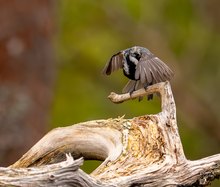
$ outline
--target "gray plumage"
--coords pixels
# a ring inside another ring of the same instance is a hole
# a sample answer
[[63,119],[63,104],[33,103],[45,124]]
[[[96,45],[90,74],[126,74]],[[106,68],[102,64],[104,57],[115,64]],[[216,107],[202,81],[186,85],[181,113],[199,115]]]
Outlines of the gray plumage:
[[[105,66],[103,70],[103,74],[109,75],[113,72],[117,70],[122,68],[123,70],[124,75],[130,79],[131,80],[127,83],[122,92],[125,93],[132,93],[132,92],[141,88],[145,88],[150,85],[161,82],[168,81],[172,78],[174,74],[172,70],[161,60],[153,54],[147,49],[142,47],[136,46],[134,46],[134,47],[123,50],[113,55],[110,60]],[[148,97],[148,99],[152,99],[152,95]]]

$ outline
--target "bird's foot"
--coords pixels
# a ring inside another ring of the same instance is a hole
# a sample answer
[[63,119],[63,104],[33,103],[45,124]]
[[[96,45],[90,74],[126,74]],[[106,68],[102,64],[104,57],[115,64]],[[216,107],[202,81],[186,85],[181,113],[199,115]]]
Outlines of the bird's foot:
[[129,92],[130,97],[131,97],[133,92],[135,91],[133,90]]
[[[151,94],[147,96],[147,100],[150,101],[148,100],[153,100],[153,94]],[[149,85],[147,85],[145,86],[144,87],[145,90],[146,92]]]
[[129,92],[130,98],[132,99],[136,99],[132,97],[132,95],[135,90],[133,90]]
[[144,85],[145,92],[146,90],[147,92],[147,89],[149,85]]

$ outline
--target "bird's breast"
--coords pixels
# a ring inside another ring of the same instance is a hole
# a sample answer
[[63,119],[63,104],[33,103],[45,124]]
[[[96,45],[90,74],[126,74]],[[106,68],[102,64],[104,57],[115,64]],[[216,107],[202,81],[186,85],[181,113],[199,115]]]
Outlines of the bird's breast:
[[126,61],[123,66],[123,72],[125,76],[132,80],[136,80],[135,77],[136,65],[131,62],[129,64],[129,61]]

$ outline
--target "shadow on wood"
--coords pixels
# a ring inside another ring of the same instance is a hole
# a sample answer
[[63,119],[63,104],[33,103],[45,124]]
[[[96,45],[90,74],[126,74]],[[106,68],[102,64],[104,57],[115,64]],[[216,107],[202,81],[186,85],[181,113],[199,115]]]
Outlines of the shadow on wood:
[[[154,93],[159,93],[161,98],[161,112],[154,115],[147,115],[136,117],[132,119],[125,119],[121,117],[113,119],[88,121],[71,126],[61,128],[57,128],[51,131],[46,135],[15,163],[8,168],[1,168],[0,173],[0,184],[24,186],[28,185],[87,186],[147,186],[152,187],[161,186],[203,186],[208,185],[211,181],[220,176],[220,154],[215,155],[195,161],[189,161],[185,157],[181,141],[179,136],[176,118],[176,109],[173,96],[169,82],[162,82],[149,87],[146,89],[141,89],[129,94],[118,95],[114,93],[110,94],[109,99],[115,103],[120,103],[127,100]],[[103,160],[103,163],[94,171],[89,175],[78,168],[84,161],[80,158]],[[68,152],[77,160],[73,160],[71,156],[65,156]]]

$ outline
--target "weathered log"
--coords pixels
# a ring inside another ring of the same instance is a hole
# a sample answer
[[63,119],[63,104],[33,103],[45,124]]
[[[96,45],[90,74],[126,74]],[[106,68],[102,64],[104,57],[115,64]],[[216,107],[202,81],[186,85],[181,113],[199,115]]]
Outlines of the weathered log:
[[[178,130],[176,118],[176,109],[174,100],[169,82],[164,82],[148,87],[147,90],[143,89],[133,92],[132,95],[128,94],[119,95],[112,93],[109,97],[111,101],[118,103],[141,96],[154,93],[159,93],[161,98],[161,112],[154,115],[147,115],[136,117],[132,119],[125,119],[121,117],[115,119],[99,120],[90,121],[66,127],[58,128],[53,130],[46,135],[15,163],[8,168],[0,168],[0,184],[23,186],[27,185],[40,186],[46,185],[63,186],[142,186],[148,187],[161,186],[204,186],[220,176],[220,154],[194,161],[187,160],[184,153]],[[103,163],[94,171],[89,175],[83,172],[79,167],[82,162],[81,156],[85,159],[92,159],[103,160]],[[71,153],[75,160],[69,158],[65,161],[67,153]]]

